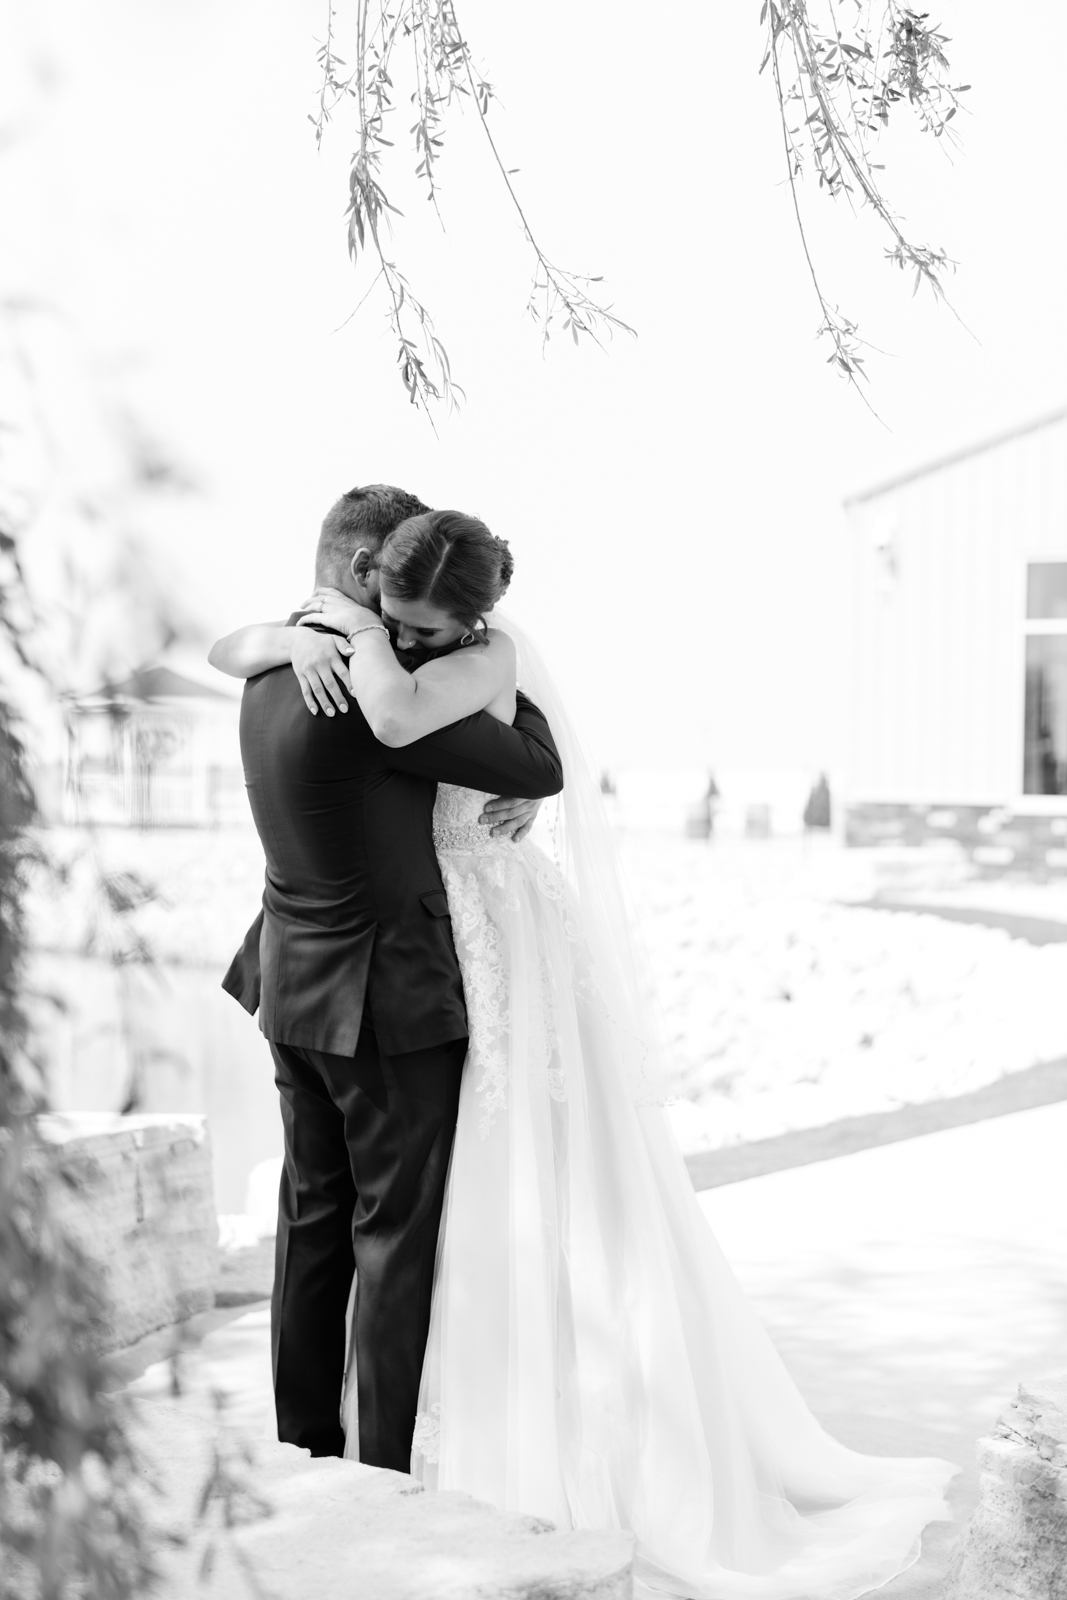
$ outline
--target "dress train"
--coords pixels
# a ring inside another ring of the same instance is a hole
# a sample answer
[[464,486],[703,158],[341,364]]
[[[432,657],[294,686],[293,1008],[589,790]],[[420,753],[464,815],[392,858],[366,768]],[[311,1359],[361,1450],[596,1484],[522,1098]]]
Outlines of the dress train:
[[922,1527],[947,1515],[942,1491],[956,1469],[943,1460],[870,1458],[841,1446],[813,1418],[717,1246],[661,1108],[636,1104],[619,1066],[626,1021],[614,1015],[562,873],[536,846],[491,839],[474,821],[485,797],[442,785],[434,825],[466,993],[471,1037],[439,1246],[436,1282],[411,1469],[427,1489],[460,1489],[509,1511],[543,1516],[563,1528],[623,1528],[636,1534],[638,1592],[708,1600],[853,1600],[906,1568],[918,1556]]

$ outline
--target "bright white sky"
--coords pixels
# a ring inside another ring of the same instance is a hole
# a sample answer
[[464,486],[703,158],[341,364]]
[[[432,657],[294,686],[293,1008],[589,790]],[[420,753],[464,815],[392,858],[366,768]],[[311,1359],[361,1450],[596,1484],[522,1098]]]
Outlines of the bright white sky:
[[[954,156],[906,131],[886,142],[889,190],[919,240],[945,247],[961,264],[951,297],[974,337],[884,263],[874,227],[809,192],[812,245],[831,297],[888,356],[870,355],[871,394],[885,427],[829,372],[786,188],[772,84],[760,77],[759,0],[652,7],[622,0],[465,0],[459,15],[500,98],[493,125],[545,247],[564,264],[604,273],[618,312],[640,332],[601,353],[559,340],[544,358],[524,311],[528,280],[519,235],[468,117],[442,163],[446,237],[434,232],[419,192],[406,183],[395,251],[435,315],[469,404],[434,433],[403,396],[378,301],[340,330],[366,284],[348,265],[342,231],[349,136],[341,113],[319,156],[310,123],[326,0],[59,0],[34,10],[3,0],[6,71],[0,198],[4,227],[0,288],[53,295],[203,489],[168,519],[172,559],[201,600],[213,630],[288,611],[308,588],[317,522],[335,495],[358,481],[397,481],[434,503],[475,511],[513,542],[517,565],[511,608],[546,644],[602,759],[611,764],[840,767],[847,632],[843,494],[1063,403],[1067,266],[1063,195],[1062,63],[1067,57],[1067,10],[1059,0],[944,0],[956,80],[973,83]],[[348,0],[336,0],[343,46]]]

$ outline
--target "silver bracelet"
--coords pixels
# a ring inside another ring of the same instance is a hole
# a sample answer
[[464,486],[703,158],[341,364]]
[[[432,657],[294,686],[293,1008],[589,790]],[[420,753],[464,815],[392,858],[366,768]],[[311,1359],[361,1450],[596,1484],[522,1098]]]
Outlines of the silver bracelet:
[[368,624],[357,628],[346,634],[346,638],[350,641],[362,633],[373,631],[382,631],[389,635],[389,629],[383,624]]

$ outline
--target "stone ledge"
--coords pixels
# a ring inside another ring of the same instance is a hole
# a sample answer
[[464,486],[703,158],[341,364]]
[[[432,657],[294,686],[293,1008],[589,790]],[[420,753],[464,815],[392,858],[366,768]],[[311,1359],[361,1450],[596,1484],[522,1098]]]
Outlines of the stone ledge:
[[276,1240],[271,1235],[249,1244],[220,1244],[218,1273],[215,1302],[219,1307],[232,1307],[271,1298],[274,1280]]
[[189,1536],[184,1549],[163,1548],[159,1600],[185,1600],[193,1592],[208,1600],[227,1600],[250,1592],[247,1570],[272,1600],[299,1600],[321,1595],[337,1600],[535,1600],[629,1600],[632,1595],[632,1538],[623,1533],[561,1532],[534,1518],[509,1516],[460,1493],[427,1494],[407,1476],[333,1458],[315,1459],[291,1446],[259,1441],[251,1445],[245,1481],[273,1507],[272,1514],[245,1524],[220,1543],[210,1578],[202,1586],[197,1579],[207,1534],[195,1526],[195,1507],[207,1475],[218,1432],[172,1405],[153,1401],[139,1406],[143,1445],[153,1475],[163,1487],[164,1501],[153,1496],[154,1517]]
[[998,1422],[994,1433],[978,1442],[979,1505],[954,1554],[946,1579],[945,1600],[1067,1600],[1067,1374],[1020,1385],[1017,1397]]
[[99,1272],[107,1309],[106,1321],[96,1332],[100,1348],[115,1351],[155,1331],[213,1306],[218,1265],[217,1226],[213,1196],[210,1141],[203,1116],[166,1114],[127,1116],[105,1113],[39,1116],[37,1126],[50,1151],[53,1176],[51,1195],[57,1221]]

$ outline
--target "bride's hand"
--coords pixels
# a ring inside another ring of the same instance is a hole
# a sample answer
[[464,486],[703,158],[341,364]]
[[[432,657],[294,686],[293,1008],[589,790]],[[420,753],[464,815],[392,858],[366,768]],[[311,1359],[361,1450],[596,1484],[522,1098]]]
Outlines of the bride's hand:
[[302,602],[297,609],[302,612],[320,610],[325,602],[336,602],[344,604],[350,603],[350,598],[342,589],[322,584],[314,589],[308,599]]
[[298,626],[318,624],[346,634],[370,625],[382,627],[381,616],[368,607],[364,607],[339,590],[330,588],[323,588],[315,591],[302,608],[305,614],[298,620]]
[[329,718],[333,716],[335,707],[345,714],[349,706],[344,690],[352,691],[347,662],[353,647],[334,633],[324,633],[298,627],[289,631],[291,660],[304,700],[313,715],[321,708]]

